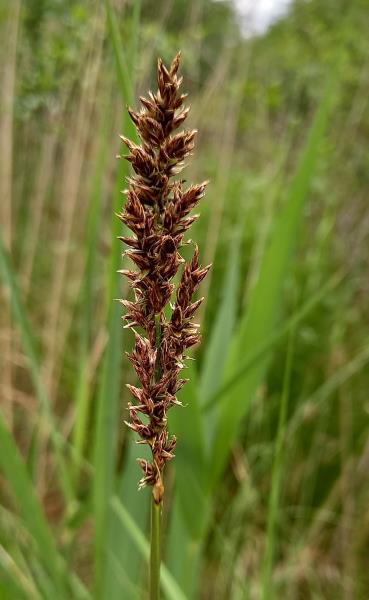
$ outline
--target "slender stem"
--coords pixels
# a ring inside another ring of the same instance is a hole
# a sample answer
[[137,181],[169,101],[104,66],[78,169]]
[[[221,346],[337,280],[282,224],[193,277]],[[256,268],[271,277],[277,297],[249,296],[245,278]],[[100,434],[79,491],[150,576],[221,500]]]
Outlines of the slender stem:
[[152,499],[151,512],[151,543],[150,566],[150,600],[159,600],[160,574],[161,553],[160,550],[160,537],[161,515],[161,503],[157,505],[153,497]]

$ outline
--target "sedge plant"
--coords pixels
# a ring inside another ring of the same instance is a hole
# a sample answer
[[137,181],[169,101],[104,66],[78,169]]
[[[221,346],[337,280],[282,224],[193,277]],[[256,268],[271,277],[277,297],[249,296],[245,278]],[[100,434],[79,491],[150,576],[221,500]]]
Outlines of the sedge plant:
[[[148,92],[148,98],[140,97],[142,107],[139,113],[128,109],[141,143],[137,145],[122,135],[122,141],[128,148],[129,154],[123,157],[131,163],[135,174],[128,178],[128,189],[124,191],[127,200],[119,218],[133,233],[132,237],[123,236],[119,238],[129,247],[124,254],[136,265],[134,270],[120,270],[121,274],[127,277],[134,292],[134,300],[121,300],[127,311],[124,317],[127,327],[135,332],[135,342],[132,352],[128,355],[140,383],[139,387],[127,384],[134,400],[128,404],[129,419],[126,423],[139,437],[138,443],[148,445],[151,451],[151,460],[142,458],[138,461],[143,473],[138,488],[150,486],[152,490],[150,579],[150,599],[159,598],[160,568],[160,527],[164,488],[163,475],[165,464],[173,458],[176,438],[168,433],[167,410],[174,405],[180,405],[176,392],[187,382],[179,375],[185,366],[185,352],[200,341],[198,326],[191,319],[204,298],[193,301],[193,296],[211,266],[200,267],[198,249],[195,243],[192,259],[186,262],[179,251],[185,242],[184,235],[199,215],[189,215],[204,194],[206,182],[184,188],[184,181],[177,177],[183,169],[185,159],[193,149],[196,130],[185,130],[174,133],[186,119],[189,109],[182,106],[186,95],[179,92],[182,79],[177,75],[181,56],[178,52],[168,70],[159,58],[157,72],[158,89],[156,93]],[[173,280],[182,264],[183,268],[177,287]]]

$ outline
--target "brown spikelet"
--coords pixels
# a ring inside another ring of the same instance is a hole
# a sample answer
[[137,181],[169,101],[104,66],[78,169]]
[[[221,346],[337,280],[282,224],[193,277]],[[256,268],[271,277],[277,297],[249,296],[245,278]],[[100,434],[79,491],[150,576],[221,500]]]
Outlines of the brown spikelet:
[[[158,91],[154,94],[149,91],[148,98],[140,97],[142,108],[138,113],[129,107],[129,113],[141,141],[140,146],[121,135],[122,141],[129,152],[124,158],[131,163],[135,175],[128,178],[128,190],[123,191],[127,198],[125,206],[118,218],[131,230],[133,237],[119,237],[128,247],[125,253],[132,261],[137,270],[120,270],[121,274],[127,277],[134,291],[135,301],[121,301],[127,311],[124,317],[128,327],[135,331],[135,342],[132,352],[128,355],[140,383],[140,387],[127,385],[135,403],[129,403],[129,427],[140,436],[139,443],[149,444],[152,452],[152,462],[139,458],[143,474],[139,487],[152,486],[155,502],[159,504],[164,494],[163,471],[166,462],[172,459],[176,438],[169,435],[167,428],[167,410],[174,404],[180,405],[175,393],[187,382],[178,376],[184,367],[185,351],[200,340],[197,327],[191,320],[202,299],[192,302],[193,296],[210,267],[200,268],[197,246],[191,261],[184,266],[176,291],[173,279],[184,260],[180,253],[184,234],[199,215],[188,216],[203,196],[207,181],[183,190],[183,182],[171,179],[180,173],[184,166],[184,161],[194,148],[195,130],[174,131],[186,120],[189,109],[182,106],[186,95],[178,93],[182,79],[177,76],[180,60],[179,52],[168,69],[159,58],[157,73]],[[173,295],[175,299],[170,318],[166,318],[163,311]],[[144,422],[138,414],[145,415]]]

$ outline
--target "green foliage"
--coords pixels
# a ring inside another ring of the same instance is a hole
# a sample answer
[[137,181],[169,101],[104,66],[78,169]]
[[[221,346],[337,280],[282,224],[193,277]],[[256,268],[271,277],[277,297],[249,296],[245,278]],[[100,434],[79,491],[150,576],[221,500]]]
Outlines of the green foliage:
[[[157,55],[168,61],[180,47],[183,55],[183,73],[192,106],[191,124],[199,129],[198,143],[185,176],[187,180],[211,179],[192,237],[199,243],[202,259],[213,263],[211,281],[200,316],[204,343],[188,364],[189,382],[179,395],[183,405],[170,411],[170,429],[177,437],[176,457],[167,471],[163,545],[162,592],[165,598],[299,598],[367,600],[369,587],[366,563],[369,535],[367,465],[368,312],[367,295],[368,261],[364,247],[368,234],[367,204],[369,119],[367,108],[368,63],[367,0],[295,1],[287,16],[257,38],[243,39],[231,1],[147,1],[30,0],[21,4],[15,72],[6,59],[7,11],[1,7],[0,23],[3,40],[2,94],[13,94],[12,128],[2,128],[3,155],[12,159],[3,176],[5,204],[10,193],[12,248],[1,241],[0,250],[2,396],[0,423],[0,598],[143,598],[147,590],[149,491],[138,492],[137,448],[123,423],[127,398],[123,383],[134,380],[123,354],[132,347],[130,335],[121,325],[121,309],[114,299],[127,294],[116,271],[121,268],[120,223],[113,213],[120,211],[127,165],[113,161],[119,150],[118,132],[133,137],[125,108],[151,85]],[[51,354],[52,381],[46,368]],[[86,123],[78,129],[76,115]]]

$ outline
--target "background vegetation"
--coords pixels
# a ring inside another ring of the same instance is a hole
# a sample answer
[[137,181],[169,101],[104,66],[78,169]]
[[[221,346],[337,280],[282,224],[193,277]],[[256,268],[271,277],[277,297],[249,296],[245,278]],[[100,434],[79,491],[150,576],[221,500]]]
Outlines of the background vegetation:
[[231,3],[207,0],[106,1],[78,0],[1,0],[0,218],[1,329],[0,508],[0,597],[4,599],[144,598],[147,581],[149,491],[137,492],[136,446],[123,423],[127,398],[124,382],[134,379],[123,354],[131,345],[130,334],[121,327],[121,307],[112,299],[126,294],[115,271],[122,267],[119,220],[113,214],[120,208],[127,167],[114,159],[120,151],[118,133],[131,134],[124,107],[154,83],[156,56],[169,61],[180,47],[183,53],[183,74],[192,105],[190,124],[199,128],[197,150],[186,173],[189,180],[212,180],[193,237],[199,241],[203,261],[215,264],[201,291],[207,298],[200,316],[204,340],[189,371],[190,382],[183,390],[184,409],[173,410],[171,428],[178,436],[177,456],[166,476],[164,598],[366,600],[369,596],[369,552],[368,289],[369,71],[368,0],[296,0],[288,14],[264,35],[244,40]]

